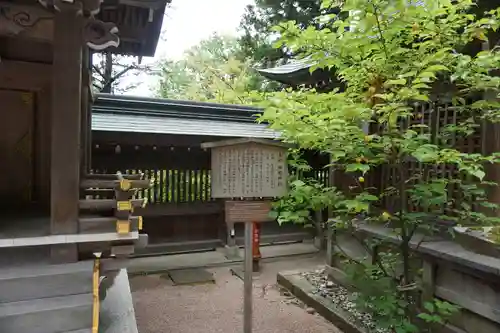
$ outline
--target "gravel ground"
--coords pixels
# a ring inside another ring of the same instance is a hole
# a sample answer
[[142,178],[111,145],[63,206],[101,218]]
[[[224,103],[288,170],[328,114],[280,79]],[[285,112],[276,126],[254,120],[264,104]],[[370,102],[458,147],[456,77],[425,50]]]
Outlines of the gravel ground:
[[371,330],[377,333],[384,333],[384,330],[376,330],[371,315],[357,310],[355,304],[351,301],[355,295],[343,287],[330,281],[324,269],[317,269],[302,273],[302,274],[312,285],[316,287],[316,293],[330,301],[350,315],[350,320],[355,323]]
[[[173,286],[170,280],[157,275],[131,277],[131,285],[139,333],[194,333],[202,332],[211,333],[216,332],[225,333],[236,332],[241,333],[243,316],[242,304],[243,282],[237,277],[232,275],[228,267],[210,269],[214,274],[217,283],[189,286]],[[254,310],[253,333],[282,333],[286,332],[315,333],[342,333],[338,329],[285,292],[281,291],[276,285],[276,275],[278,271],[296,269],[313,270],[321,263],[320,259],[302,259],[276,262],[263,265],[261,275],[255,278],[254,285]]]

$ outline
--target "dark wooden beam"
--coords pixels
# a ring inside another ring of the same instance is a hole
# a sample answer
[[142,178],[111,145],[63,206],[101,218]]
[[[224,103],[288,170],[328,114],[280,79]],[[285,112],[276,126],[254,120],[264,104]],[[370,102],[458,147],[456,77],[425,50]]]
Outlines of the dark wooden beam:
[[[51,72],[51,65],[19,61],[11,61],[3,59],[0,62],[0,89],[25,90],[42,90],[49,84],[52,73]],[[36,73],[36,75],[32,74]]]
[[[120,186],[120,181],[116,180],[89,179],[81,181],[81,188],[109,188],[118,189]],[[150,187],[151,181],[149,180],[131,180],[131,189],[146,189]]]
[[[79,223],[79,228],[81,233],[107,233],[116,232],[116,227],[117,217],[86,217],[84,218],[80,218]],[[131,226],[131,231],[138,231],[139,223],[139,217],[135,216],[130,218]]]
[[172,151],[169,149],[158,149],[155,151],[144,149],[135,150],[124,147],[121,153],[117,155],[113,150],[105,149],[99,149],[94,151],[93,161],[94,160],[93,166],[98,170],[106,170],[110,172],[118,170],[129,170],[174,169],[186,169],[197,170],[210,169],[210,152],[201,150],[200,148],[188,150],[185,148],[179,148]]
[[[88,174],[85,176],[89,178],[89,179],[100,180],[117,180],[119,179],[117,175],[118,174]],[[122,179],[135,180],[139,180],[143,179],[144,175],[145,174],[142,173],[138,174],[121,174]]]
[[[54,50],[53,63],[51,153],[51,234],[70,234],[78,232],[78,224],[80,180],[80,151],[81,111],[82,55],[82,17],[78,15],[76,7],[72,5],[61,4],[61,12],[56,13],[54,19]],[[57,262],[69,262],[77,260],[77,246],[73,244],[66,244],[51,247],[52,259]]]
[[[80,209],[85,210],[91,210],[98,211],[116,209],[117,207],[117,200],[113,199],[82,199],[79,203]],[[134,199],[130,201],[133,208],[139,208],[144,206],[145,199]]]
[[169,147],[173,146],[178,147],[200,147],[202,142],[209,142],[228,139],[232,137],[198,136],[194,135],[157,134],[153,133],[118,132],[104,131],[93,131],[93,141],[94,149],[96,144],[107,144],[112,143],[112,144],[135,145],[145,145],[161,147]]

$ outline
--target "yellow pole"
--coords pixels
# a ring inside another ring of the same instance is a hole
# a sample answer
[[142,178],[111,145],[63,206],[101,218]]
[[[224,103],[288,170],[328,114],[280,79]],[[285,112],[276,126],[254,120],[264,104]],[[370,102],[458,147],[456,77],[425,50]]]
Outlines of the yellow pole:
[[100,307],[99,298],[99,289],[100,267],[100,261],[101,253],[94,253],[95,258],[93,272],[93,308],[92,329],[92,333],[98,333],[99,321],[99,311]]

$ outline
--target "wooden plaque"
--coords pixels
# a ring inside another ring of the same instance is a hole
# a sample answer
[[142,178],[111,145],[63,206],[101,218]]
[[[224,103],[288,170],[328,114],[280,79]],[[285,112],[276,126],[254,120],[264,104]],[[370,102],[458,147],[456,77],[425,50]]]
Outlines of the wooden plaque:
[[263,222],[274,221],[269,215],[271,209],[271,201],[264,200],[262,201],[225,201],[225,219],[226,223],[258,222]]
[[286,193],[288,176],[286,154],[288,146],[268,140],[245,139],[247,140],[235,140],[205,145],[205,147],[212,148],[211,169],[211,189],[213,198],[260,198],[281,197]]

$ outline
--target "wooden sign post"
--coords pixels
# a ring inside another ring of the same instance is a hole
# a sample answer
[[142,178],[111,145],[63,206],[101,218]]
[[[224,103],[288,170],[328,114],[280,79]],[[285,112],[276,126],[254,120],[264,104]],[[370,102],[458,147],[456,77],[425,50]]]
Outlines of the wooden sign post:
[[288,175],[286,157],[286,153],[289,146],[277,141],[247,138],[221,141],[202,144],[202,148],[212,149],[211,166],[211,197],[226,199],[225,206],[225,219],[228,227],[233,228],[234,223],[245,223],[244,290],[244,333],[252,333],[252,278],[253,266],[258,265],[260,258],[259,242],[260,240],[259,223],[271,220],[269,214],[271,207],[271,199],[283,196],[287,190],[287,181]]

